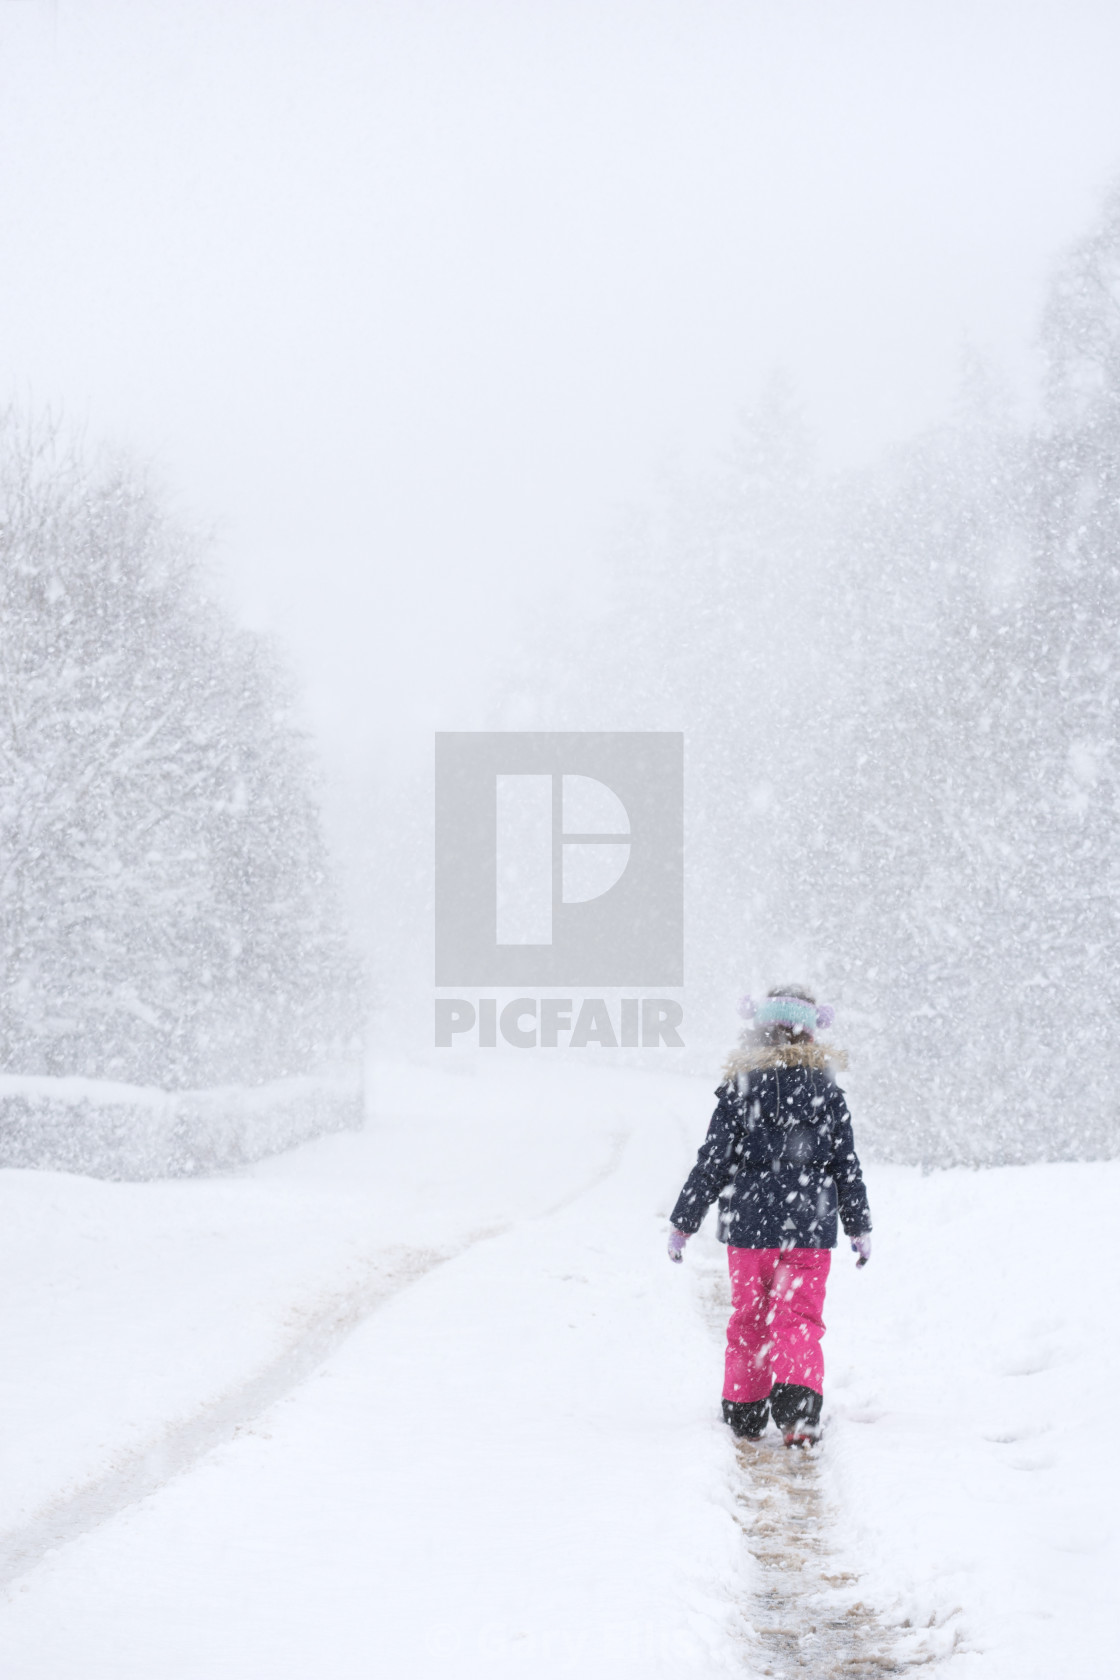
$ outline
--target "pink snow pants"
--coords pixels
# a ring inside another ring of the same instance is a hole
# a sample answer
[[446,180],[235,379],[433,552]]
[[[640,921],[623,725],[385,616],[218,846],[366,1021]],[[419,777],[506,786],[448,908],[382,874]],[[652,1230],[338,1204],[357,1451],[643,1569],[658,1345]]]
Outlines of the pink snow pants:
[[723,1398],[747,1403],[767,1397],[775,1383],[795,1384],[823,1393],[823,1358],[820,1343],[825,1330],[822,1313],[831,1256],[830,1249],[747,1249],[728,1246],[733,1309],[728,1325]]

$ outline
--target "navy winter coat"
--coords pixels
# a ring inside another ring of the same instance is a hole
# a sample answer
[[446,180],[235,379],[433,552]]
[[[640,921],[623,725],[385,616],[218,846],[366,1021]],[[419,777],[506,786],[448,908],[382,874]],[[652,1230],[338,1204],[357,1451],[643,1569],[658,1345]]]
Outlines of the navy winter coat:
[[797,1062],[793,1065],[748,1066],[717,1089],[718,1104],[692,1170],[671,1215],[671,1223],[683,1232],[696,1233],[710,1204],[731,1185],[725,1232],[731,1246],[749,1248],[832,1248],[837,1242],[837,1212],[848,1237],[871,1230],[871,1220],[848,1109],[841,1090],[823,1067]]

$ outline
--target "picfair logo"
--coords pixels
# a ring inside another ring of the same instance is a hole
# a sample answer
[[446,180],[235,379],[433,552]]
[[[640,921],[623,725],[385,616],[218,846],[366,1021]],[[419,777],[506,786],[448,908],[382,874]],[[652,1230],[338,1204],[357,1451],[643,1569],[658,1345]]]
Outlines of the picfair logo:
[[680,986],[683,981],[683,736],[675,733],[494,733],[444,733],[436,736],[436,985],[441,986]]

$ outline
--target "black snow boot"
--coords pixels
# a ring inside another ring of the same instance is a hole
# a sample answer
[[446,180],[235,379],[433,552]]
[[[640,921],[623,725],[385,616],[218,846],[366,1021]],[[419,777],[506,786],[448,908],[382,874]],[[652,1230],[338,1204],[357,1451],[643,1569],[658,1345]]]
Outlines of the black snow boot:
[[822,1396],[807,1387],[793,1384],[776,1384],[771,1392],[770,1403],[774,1422],[784,1434],[786,1445],[808,1445],[819,1439]]
[[736,1437],[757,1441],[766,1430],[770,1408],[770,1399],[751,1402],[735,1402],[724,1399],[722,1403],[723,1417]]

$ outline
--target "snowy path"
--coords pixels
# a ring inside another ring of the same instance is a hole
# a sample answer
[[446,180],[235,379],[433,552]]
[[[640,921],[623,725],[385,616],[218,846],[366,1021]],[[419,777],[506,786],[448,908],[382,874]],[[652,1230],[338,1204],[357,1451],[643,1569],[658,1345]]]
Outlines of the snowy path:
[[[363,1264],[349,1267],[351,1276],[293,1317],[297,1336],[261,1369],[161,1430],[155,1439],[117,1454],[105,1474],[51,1500],[25,1524],[0,1535],[0,1589],[19,1577],[56,1546],[72,1541],[150,1494],[256,1420],[263,1412],[306,1380],[357,1327],[392,1296],[496,1231],[468,1233],[448,1248],[384,1248],[363,1256]],[[605,1164],[595,1172],[589,1184],[564,1195],[544,1216],[556,1212],[616,1169],[624,1139],[617,1136]]]
[[329,1138],[232,1178],[149,1184],[113,1184],[56,1174],[0,1172],[0,1341],[5,1351],[0,1387],[0,1543],[45,1511],[166,1448],[168,1435],[192,1428],[208,1409],[223,1409],[239,1391],[300,1357],[299,1350],[350,1321],[427,1261],[452,1255],[473,1238],[575,1192],[610,1163],[621,1126],[609,1104],[573,1106],[563,1089],[547,1093],[527,1119],[521,1089],[499,1082],[480,1093],[475,1080],[439,1079],[419,1110],[406,1077],[387,1068],[379,1076],[385,1115],[367,1135]]
[[521,1217],[386,1302],[304,1385],[189,1473],[50,1557],[12,1592],[0,1628],[5,1674],[15,1676],[369,1675],[371,1664],[411,1676],[509,1674],[739,1672],[732,1633],[742,1557],[730,1510],[711,1512],[697,1490],[726,1495],[727,1446],[707,1407],[711,1346],[686,1290],[668,1293],[656,1206],[664,1197],[665,1160],[680,1153],[678,1123],[648,1104],[619,1167],[549,1212]]
[[[664,1217],[708,1112],[704,1082],[621,1074],[593,1078],[558,1069],[545,1081],[510,1071],[483,1079],[385,1074],[377,1124],[365,1137],[328,1139],[236,1179],[185,1185],[112,1186],[31,1174],[0,1174],[5,1221],[4,1527],[11,1584],[0,1606],[0,1669],[8,1680],[336,1679],[362,1675],[600,1677],[889,1672],[931,1661],[951,1680],[1095,1680],[1110,1673],[1118,1455],[1107,1437],[1089,1452],[1069,1421],[1070,1399],[1116,1383],[1115,1316],[1092,1258],[1032,1238],[1043,1220],[1105,1219],[1120,1185],[1114,1166],[934,1175],[875,1168],[876,1261],[858,1277],[839,1252],[829,1299],[829,1433],[815,1465],[794,1467],[779,1449],[737,1456],[718,1420],[720,1249],[702,1236],[678,1270],[663,1258]],[[845,1636],[813,1647],[815,1625]],[[786,1541],[807,1536],[791,1571]]]
[[387,1251],[379,1263],[370,1264],[368,1279],[330,1298],[310,1316],[301,1336],[261,1370],[180,1421],[168,1425],[155,1441],[121,1454],[103,1476],[53,1500],[27,1523],[0,1536],[0,1588],[17,1579],[50,1551],[90,1531],[151,1493],[191,1466],[213,1448],[229,1440],[310,1375],[358,1325],[391,1296],[452,1256],[449,1252],[401,1249]]
[[[789,1452],[774,1429],[759,1442],[738,1442],[733,1480],[739,1521],[752,1564],[751,1623],[756,1642],[749,1657],[751,1672],[774,1677],[899,1675],[916,1664],[924,1667],[935,1654],[927,1640],[904,1654],[894,1630],[884,1626],[874,1608],[865,1602],[853,1559],[846,1569],[838,1559],[835,1517],[822,1474],[827,1452]],[[702,1302],[714,1339],[722,1345],[731,1299],[723,1253],[709,1247],[702,1259],[697,1257]]]

